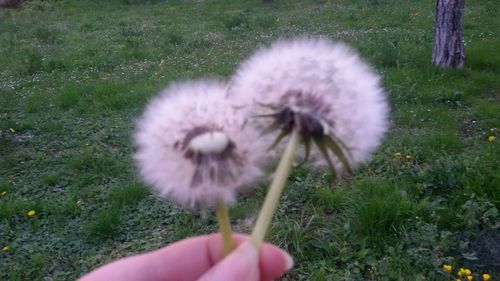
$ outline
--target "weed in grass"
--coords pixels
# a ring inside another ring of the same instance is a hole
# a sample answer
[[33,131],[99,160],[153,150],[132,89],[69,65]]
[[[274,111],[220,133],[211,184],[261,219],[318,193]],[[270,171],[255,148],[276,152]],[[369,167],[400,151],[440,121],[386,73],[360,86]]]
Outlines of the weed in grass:
[[353,240],[363,241],[364,238],[368,244],[377,249],[383,249],[386,244],[395,241],[394,238],[404,225],[406,220],[415,216],[424,216],[426,206],[420,206],[409,199],[404,191],[390,183],[386,181],[365,181],[358,185],[359,191],[352,200],[354,214],[348,223],[347,230],[351,233]]
[[85,175],[86,174],[98,177],[106,176],[111,177],[115,177],[120,176],[124,169],[127,164],[116,160],[114,158],[111,154],[107,153],[94,152],[90,151],[84,151],[80,154],[76,155],[70,159],[70,167],[72,168],[81,175]]
[[184,38],[181,32],[178,30],[173,29],[168,32],[164,38],[165,41],[167,45],[174,46],[179,46],[185,42]]
[[313,199],[315,202],[325,210],[330,212],[335,211],[340,211],[346,209],[350,205],[349,194],[345,188],[318,188],[314,190]]
[[482,40],[481,44],[474,43],[469,46],[469,50],[467,52],[467,59],[469,64],[471,68],[481,70],[490,70],[498,73],[498,66],[500,63],[500,59],[496,56],[491,56],[492,53],[500,47],[500,42],[492,38],[487,38]]
[[61,93],[58,95],[56,100],[57,104],[61,109],[66,110],[76,106],[79,102],[81,93],[80,92],[77,85],[72,85],[61,89]]
[[52,215],[59,216],[59,221],[66,225],[67,219],[73,217],[77,216],[82,214],[82,213],[86,208],[84,200],[80,198],[76,195],[71,193],[66,197],[62,203],[55,208]]
[[431,135],[425,136],[420,136],[417,143],[417,140],[414,145],[422,151],[419,156],[422,158],[435,157],[444,153],[458,153],[463,147],[462,141],[457,137],[455,132],[451,131],[442,131]]
[[252,19],[252,24],[264,29],[269,29],[275,27],[277,23],[278,19],[274,15],[270,14],[256,14]]
[[111,238],[118,233],[120,226],[121,219],[120,210],[118,207],[112,207],[107,209],[101,210],[95,213],[93,219],[85,223],[84,228],[89,238],[93,238],[104,239]]
[[54,186],[59,183],[60,180],[58,175],[56,173],[52,172],[48,172],[42,175],[42,179],[43,183],[50,186]]
[[442,103],[452,107],[458,107],[462,105],[464,100],[464,96],[461,92],[451,90],[453,91],[446,91],[437,93],[436,102]]
[[483,129],[487,130],[487,129],[500,127],[500,121],[498,116],[500,111],[500,104],[494,101],[488,100],[479,100],[473,107],[474,114],[480,122],[479,123]]
[[249,218],[249,216],[255,215],[256,209],[258,209],[258,206],[254,206],[256,205],[252,203],[249,203],[245,204],[239,204],[234,206],[230,208],[230,217],[235,220],[244,220]]
[[28,75],[32,75],[42,71],[43,67],[43,59],[42,55],[38,50],[34,49],[27,53],[27,54],[22,65],[24,68],[21,73],[21,74]]
[[237,11],[223,17],[221,17],[221,20],[224,26],[230,31],[235,32],[244,30],[250,27],[248,13],[243,11]]
[[49,120],[43,124],[41,124],[39,128],[40,130],[45,132],[48,134],[55,135],[55,136],[59,135],[60,136],[67,132],[64,127],[64,124],[60,121],[62,120]]
[[33,30],[33,34],[36,39],[41,43],[46,44],[52,44],[56,43],[58,39],[56,30],[50,29],[49,28],[49,27],[43,25],[39,25]]
[[137,183],[132,183],[127,185],[116,187],[109,190],[107,202],[111,202],[112,206],[122,207],[129,206],[136,203],[140,201],[144,198],[149,194],[149,190],[143,186]]

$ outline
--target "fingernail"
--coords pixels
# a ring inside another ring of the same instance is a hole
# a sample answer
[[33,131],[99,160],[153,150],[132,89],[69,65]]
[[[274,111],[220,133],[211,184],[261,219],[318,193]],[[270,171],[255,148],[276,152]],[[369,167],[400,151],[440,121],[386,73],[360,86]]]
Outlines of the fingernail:
[[257,258],[259,253],[257,248],[249,241],[247,241],[240,245],[238,248],[241,252],[243,252],[250,257],[254,257]]
[[288,253],[284,252],[284,254],[286,262],[286,266],[285,271],[287,271],[291,269],[294,265],[294,261],[293,259]]

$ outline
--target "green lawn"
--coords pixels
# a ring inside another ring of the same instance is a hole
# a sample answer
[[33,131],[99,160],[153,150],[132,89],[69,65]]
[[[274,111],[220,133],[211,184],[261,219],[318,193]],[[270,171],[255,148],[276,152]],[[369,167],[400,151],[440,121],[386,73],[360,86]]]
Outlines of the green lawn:
[[[384,77],[392,108],[390,132],[371,162],[360,169],[355,176],[332,185],[327,172],[305,168],[296,169],[291,176],[269,236],[270,241],[286,249],[295,257],[296,266],[283,280],[453,280],[441,270],[444,263],[471,268],[474,274],[491,273],[494,280],[500,279],[500,214],[500,32],[500,10],[497,0],[467,1],[464,26],[466,65],[462,70],[443,70],[430,65],[433,37],[434,1],[360,0],[278,0],[266,6],[257,0],[180,0],[48,1],[32,0],[19,10],[0,10],[0,247],[9,247],[0,252],[0,280],[71,280],[110,260],[157,248],[188,236],[213,232],[218,229],[213,218],[203,219],[154,196],[137,180],[131,157],[134,122],[148,100],[171,81],[210,76],[228,77],[240,62],[258,46],[282,37],[315,34],[346,42],[358,50]],[[247,233],[266,192],[263,184],[254,197],[242,199],[231,211],[235,228]],[[27,216],[29,210],[35,210],[35,216]]]

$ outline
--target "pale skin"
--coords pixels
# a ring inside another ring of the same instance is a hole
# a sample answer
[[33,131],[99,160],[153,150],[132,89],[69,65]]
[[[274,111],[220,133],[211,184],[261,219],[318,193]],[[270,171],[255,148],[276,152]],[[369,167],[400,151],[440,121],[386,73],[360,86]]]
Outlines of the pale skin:
[[79,281],[103,281],[107,280],[138,281],[146,280],[151,281],[226,281],[234,280],[249,281],[267,281],[276,279],[293,266],[293,261],[287,253],[275,246],[267,243],[263,244],[259,250],[249,242],[249,237],[241,234],[235,234],[233,238],[238,247],[224,259],[222,251],[222,242],[219,234],[213,234],[185,239],[154,251],[118,260],[102,266],[82,277]]

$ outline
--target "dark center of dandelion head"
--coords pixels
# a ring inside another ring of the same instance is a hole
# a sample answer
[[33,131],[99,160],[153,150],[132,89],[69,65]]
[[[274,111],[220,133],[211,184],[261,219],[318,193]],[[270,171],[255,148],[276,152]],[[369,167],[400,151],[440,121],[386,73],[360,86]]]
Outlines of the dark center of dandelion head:
[[294,112],[291,108],[287,107],[279,112],[276,117],[276,121],[281,124],[282,129],[287,130],[291,130],[296,127],[298,129],[302,139],[309,139],[312,137],[320,137],[324,135],[325,131],[323,124],[310,114]]
[[277,129],[281,131],[276,140],[272,145],[273,147],[284,137],[290,133],[295,129],[299,131],[302,141],[307,142],[315,138],[320,138],[325,135],[326,129],[322,123],[316,118],[310,114],[301,112],[297,112],[289,107],[285,107],[273,115],[274,117],[274,121],[270,128],[269,132],[270,131]]
[[264,115],[261,117],[272,117],[274,120],[266,131],[269,132],[276,130],[280,131],[270,148],[274,148],[283,138],[290,134],[293,130],[297,130],[305,147],[305,155],[304,162],[307,161],[311,148],[311,143],[314,142],[327,162],[331,169],[334,177],[336,176],[336,170],[330,156],[333,155],[338,159],[349,173],[351,173],[349,162],[346,154],[349,150],[340,139],[336,137],[330,129],[333,128],[333,120],[321,120],[320,116],[327,116],[330,111],[328,105],[323,102],[320,96],[308,95],[298,91],[289,91],[282,97],[282,103],[287,105],[280,109],[278,106],[267,106],[276,111],[272,114]]
[[241,165],[241,159],[236,152],[236,145],[225,133],[220,130],[206,127],[196,127],[187,133],[181,144],[175,147],[180,148],[184,151],[184,157],[190,160],[195,166],[194,172],[191,183],[192,188],[198,186],[207,181],[215,184],[223,186],[236,179],[235,171],[235,167]]

